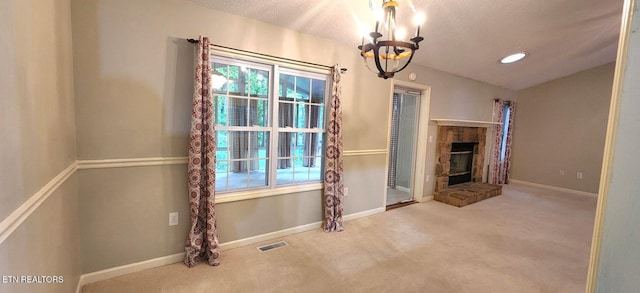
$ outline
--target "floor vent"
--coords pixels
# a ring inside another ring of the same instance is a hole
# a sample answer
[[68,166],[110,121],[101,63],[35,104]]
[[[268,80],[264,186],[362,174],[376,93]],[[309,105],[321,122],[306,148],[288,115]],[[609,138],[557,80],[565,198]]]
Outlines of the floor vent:
[[284,241],[280,241],[278,242],[277,242],[265,245],[256,248],[260,251],[263,252],[264,252],[275,249],[288,246],[288,244]]

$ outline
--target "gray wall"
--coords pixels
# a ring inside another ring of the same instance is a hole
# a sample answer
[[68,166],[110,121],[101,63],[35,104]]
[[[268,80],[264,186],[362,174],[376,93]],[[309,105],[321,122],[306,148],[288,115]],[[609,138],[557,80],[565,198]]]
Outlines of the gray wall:
[[[73,97],[72,54],[70,2],[66,0],[54,1],[24,0],[0,1],[0,148],[0,221],[5,219],[57,175],[75,161],[75,129]],[[79,240],[76,177],[72,175],[0,245],[0,275],[63,275],[64,284],[41,285],[27,284],[0,284],[0,292],[70,292],[74,290],[80,275],[78,256]]]
[[[514,125],[512,163],[512,173],[511,178],[531,182],[593,193],[597,193],[602,162],[602,158],[613,78],[614,64],[611,63],[518,91],[516,95],[516,119]],[[584,175],[582,179],[577,178],[578,171]],[[560,170],[564,170],[564,176],[560,175]]]
[[[640,19],[636,12],[633,17],[632,26],[633,34],[629,30],[630,40],[621,96],[615,109],[620,112],[616,122],[617,129],[611,133],[614,145],[612,147],[613,155],[608,175],[609,181],[606,199],[599,208],[604,207],[604,223],[602,227],[601,246],[596,278],[596,292],[637,292],[640,287],[640,248],[640,181],[638,177],[638,151],[640,147],[640,121],[637,116],[640,109],[640,84],[637,79],[640,74],[640,38],[638,34],[640,27]],[[637,12],[637,6],[632,8]]]
[[[202,35],[211,36],[213,43],[268,54],[329,65],[339,63],[350,70],[343,77],[345,150],[373,150],[386,148],[386,135],[380,135],[386,128],[388,109],[389,81],[382,82],[363,67],[354,46],[344,46],[331,41],[298,33],[256,21],[216,11],[183,1],[128,1],[124,0],[90,1],[72,1],[72,12],[78,147],[78,159],[83,160],[186,156],[192,93],[194,46],[184,40]],[[84,273],[182,252],[187,230],[188,212],[184,165],[78,170],[81,214],[82,256]],[[322,208],[320,190],[217,205],[220,242],[227,242],[320,221]],[[345,157],[349,195],[345,202],[345,215],[383,207],[385,156],[378,155]],[[180,225],[168,227],[168,212],[180,212]]]
[[[245,50],[329,65],[338,63],[350,70],[343,76],[344,138],[345,152],[388,149],[387,138],[391,83],[378,78],[364,67],[354,44],[342,44],[217,11],[183,1],[72,0],[72,12],[77,129],[77,154],[79,160],[186,156],[192,88],[193,46],[183,39],[202,35],[211,36],[213,43]],[[184,165],[114,168],[78,171],[81,214],[82,256],[82,271],[86,273],[147,259],[182,252],[186,228],[187,214]],[[322,204],[320,190],[244,201],[218,204],[220,240],[226,242],[320,221]],[[491,99],[511,91],[422,67],[413,67],[420,77],[419,82],[433,86],[433,102],[441,118],[491,119]],[[386,156],[373,153],[366,155],[346,156],[344,164],[349,195],[344,199],[345,215],[384,207]],[[180,225],[168,228],[167,217],[172,210],[180,213]],[[429,172],[434,172],[435,145],[431,150]]]

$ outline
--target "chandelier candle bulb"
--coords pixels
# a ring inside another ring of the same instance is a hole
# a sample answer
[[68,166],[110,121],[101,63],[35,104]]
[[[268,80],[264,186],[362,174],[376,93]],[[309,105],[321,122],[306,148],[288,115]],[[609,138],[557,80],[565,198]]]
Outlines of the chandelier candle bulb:
[[423,25],[426,18],[425,14],[421,12],[417,12],[413,19],[413,23],[416,27],[416,36],[419,37],[420,35],[420,30],[422,25]]
[[401,40],[405,38],[406,36],[406,29],[402,28],[398,28],[396,31],[396,35],[397,39],[401,39]]

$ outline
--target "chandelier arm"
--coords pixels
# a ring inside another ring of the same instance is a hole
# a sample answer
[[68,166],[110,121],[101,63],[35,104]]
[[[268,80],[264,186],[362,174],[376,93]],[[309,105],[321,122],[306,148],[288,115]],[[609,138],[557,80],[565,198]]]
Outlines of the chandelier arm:
[[414,55],[414,51],[415,50],[411,49],[411,53],[409,58],[405,65],[401,68],[394,72],[394,73],[399,72],[405,69],[410,63]]
[[388,77],[385,77],[386,70],[383,70],[380,61],[379,52],[379,48],[378,46],[374,46],[373,52],[374,54],[374,60],[377,68],[379,72],[378,71],[378,76],[386,79]]

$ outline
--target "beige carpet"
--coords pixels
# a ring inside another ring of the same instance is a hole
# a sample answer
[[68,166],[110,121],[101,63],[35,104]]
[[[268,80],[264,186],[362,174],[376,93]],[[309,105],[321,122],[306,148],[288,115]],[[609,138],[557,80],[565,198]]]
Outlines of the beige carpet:
[[460,208],[433,201],[408,206],[372,216],[347,222],[346,231],[339,233],[324,233],[319,229],[282,238],[290,246],[262,253],[253,245],[223,252],[221,266],[213,267],[203,264],[190,269],[182,264],[174,264],[86,285],[83,292],[372,292],[584,292],[596,202],[595,198],[569,194],[521,185],[512,184],[505,187],[502,195]]

